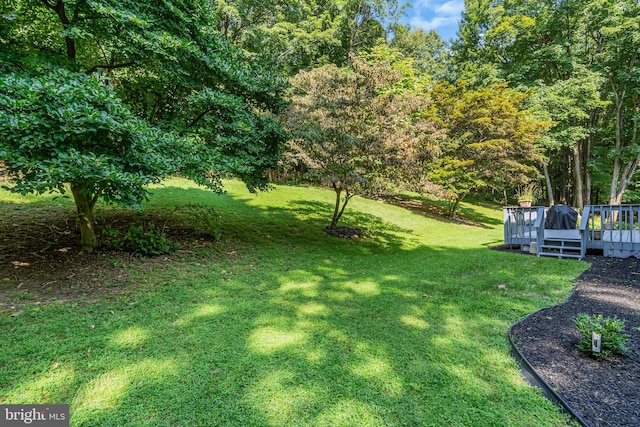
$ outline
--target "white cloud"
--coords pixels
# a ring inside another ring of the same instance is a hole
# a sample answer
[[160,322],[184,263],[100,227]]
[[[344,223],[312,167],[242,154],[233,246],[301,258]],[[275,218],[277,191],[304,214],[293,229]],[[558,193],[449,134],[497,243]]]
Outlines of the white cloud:
[[456,24],[459,20],[459,16],[437,16],[432,19],[428,20],[418,17],[412,18],[409,22],[412,27],[416,28],[420,28],[426,31],[433,29],[434,30]]
[[439,29],[443,34],[452,35],[455,31],[464,9],[464,0],[453,0],[442,2],[442,0],[415,0],[411,2],[413,7],[409,10],[408,22],[414,28],[420,28],[426,31]]
[[458,18],[464,9],[464,2],[459,0],[452,0],[454,1],[449,1],[436,7],[435,11],[437,15],[442,15],[448,17],[454,17]]

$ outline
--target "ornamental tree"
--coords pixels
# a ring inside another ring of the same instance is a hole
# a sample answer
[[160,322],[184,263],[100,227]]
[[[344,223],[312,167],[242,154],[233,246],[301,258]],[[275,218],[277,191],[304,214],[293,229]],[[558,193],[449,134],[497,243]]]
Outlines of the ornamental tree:
[[99,198],[126,206],[136,206],[146,197],[147,192],[144,186],[180,169],[189,161],[197,163],[195,154],[191,158],[187,155],[171,156],[177,151],[191,152],[194,147],[188,147],[190,141],[162,131],[135,117],[110,88],[94,77],[62,70],[55,70],[37,76],[16,72],[11,72],[0,75],[0,156],[12,178],[13,184],[9,189],[22,194],[47,192],[57,190],[63,193],[69,188],[75,201],[81,232],[81,246],[94,247],[98,245],[93,226],[94,208]]
[[550,123],[538,120],[526,109],[528,94],[509,89],[504,83],[477,90],[469,90],[462,84],[455,86],[442,84],[435,87],[433,94],[438,118],[447,130],[447,138],[441,146],[442,152],[438,160],[428,167],[428,179],[433,182],[442,186],[451,196],[449,211],[450,216],[454,217],[459,203],[469,192],[487,188],[502,191],[525,184],[538,177],[538,168],[543,159],[537,142],[543,132],[549,127]]
[[389,181],[393,179],[418,180],[420,173],[420,162],[432,157],[435,150],[436,129],[432,122],[425,119],[424,114],[430,104],[426,98],[404,93],[394,93],[393,89],[402,79],[402,73],[395,70],[387,63],[366,63],[359,58],[353,58],[351,69],[341,69],[333,65],[300,73],[292,79],[292,103],[286,115],[286,123],[293,137],[290,142],[289,155],[305,168],[309,176],[330,186],[335,191],[336,199],[332,219],[328,229],[335,229],[351,198],[367,189],[375,181]]

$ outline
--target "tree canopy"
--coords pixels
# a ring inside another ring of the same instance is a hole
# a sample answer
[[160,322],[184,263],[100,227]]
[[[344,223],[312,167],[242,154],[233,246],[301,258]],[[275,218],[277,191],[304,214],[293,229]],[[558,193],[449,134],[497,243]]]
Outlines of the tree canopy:
[[[399,188],[419,189],[426,179],[452,197],[451,215],[467,192],[499,192],[506,203],[517,187],[544,180],[549,201],[581,205],[605,200],[614,204],[637,196],[640,147],[638,140],[639,98],[640,5],[634,0],[602,0],[550,2],[466,0],[456,41],[445,43],[437,34],[399,23],[406,6],[394,0],[209,1],[13,0],[0,4],[4,24],[0,29],[0,161],[13,177],[12,189],[21,193],[71,189],[81,221],[82,245],[93,248],[97,243],[93,225],[93,210],[97,199],[134,207],[147,197],[147,185],[177,172],[220,193],[222,176],[230,174],[243,179],[251,191],[268,188],[267,174],[285,164],[332,185],[338,197],[331,227],[335,227],[350,197],[364,189]],[[281,161],[288,136],[279,123],[291,130],[286,160]]]
[[388,63],[379,62],[374,65],[367,63],[360,58],[354,57],[350,68],[340,69],[333,65],[318,68],[308,72],[301,72],[292,79],[292,103],[287,115],[286,123],[294,138],[291,142],[290,152],[296,162],[301,163],[311,176],[331,186],[336,194],[336,202],[330,228],[335,228],[350,199],[373,185],[406,180],[419,181],[422,162],[437,150],[436,138],[438,129],[433,122],[424,117],[430,103],[424,97],[416,96],[408,92],[394,93],[393,87],[404,78],[401,71],[396,70]]
[[15,183],[11,190],[23,192],[56,189],[64,191],[66,183],[70,185],[81,219],[82,245],[93,248],[97,243],[92,223],[94,206],[97,198],[128,205],[140,203],[147,194],[144,185],[176,171],[220,192],[220,175],[227,172],[242,178],[252,190],[266,187],[265,170],[276,166],[285,136],[271,114],[280,111],[284,105],[281,97],[286,82],[249,59],[217,32],[211,3],[197,0],[176,2],[17,0],[0,6],[7,23],[0,32],[1,79],[0,161],[5,161]]

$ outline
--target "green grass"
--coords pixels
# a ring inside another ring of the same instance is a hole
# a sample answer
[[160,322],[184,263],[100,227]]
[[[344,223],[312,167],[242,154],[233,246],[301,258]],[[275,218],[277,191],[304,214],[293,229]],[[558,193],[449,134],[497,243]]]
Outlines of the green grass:
[[[0,312],[0,403],[71,403],[72,426],[508,426],[564,426],[570,420],[523,380],[509,353],[507,331],[514,322],[539,308],[561,302],[571,293],[571,280],[587,267],[583,262],[532,257],[488,250],[488,246],[501,243],[501,210],[465,203],[460,209],[480,224],[470,226],[418,215],[402,208],[356,197],[345,213],[342,225],[359,226],[368,235],[358,242],[335,239],[322,232],[332,212],[333,192],[311,188],[279,187],[273,191],[252,196],[236,181],[226,182],[227,195],[216,196],[178,179],[156,188],[147,210],[167,210],[184,203],[211,204],[222,216],[224,230],[220,241],[204,252],[172,254],[168,262],[152,272],[141,263],[129,267],[141,290],[134,294],[91,303],[27,305],[20,316],[9,318],[9,311]],[[0,192],[1,212],[18,208],[16,197]],[[33,210],[48,206],[50,195],[26,200]]]

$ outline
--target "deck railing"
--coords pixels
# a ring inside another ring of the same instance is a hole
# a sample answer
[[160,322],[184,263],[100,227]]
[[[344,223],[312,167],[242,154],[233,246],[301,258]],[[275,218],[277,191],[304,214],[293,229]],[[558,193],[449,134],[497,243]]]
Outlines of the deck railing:
[[503,207],[504,225],[504,234],[505,244],[510,245],[528,245],[531,241],[535,241],[537,236],[536,221],[544,217],[545,207],[540,206],[524,207],[517,207]]
[[[605,256],[623,257],[634,256],[640,258],[640,204],[628,204],[624,205],[588,205],[583,209],[581,220],[577,226],[585,249],[602,249]],[[504,216],[504,240],[506,245],[529,245],[533,242],[537,242],[539,248],[544,237],[544,222],[547,208],[539,206],[531,207],[507,207],[503,208]]]
[[588,247],[593,248],[602,249],[605,256],[618,256],[622,257],[633,256],[638,256],[640,253],[640,233],[639,226],[640,204],[628,204],[624,205],[590,205],[591,210],[588,219],[588,234],[589,238]]

